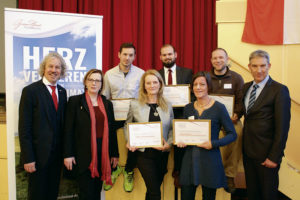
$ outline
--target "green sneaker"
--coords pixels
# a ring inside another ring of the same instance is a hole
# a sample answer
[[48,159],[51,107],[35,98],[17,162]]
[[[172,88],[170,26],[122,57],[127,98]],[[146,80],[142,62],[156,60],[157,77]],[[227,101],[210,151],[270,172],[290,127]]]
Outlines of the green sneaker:
[[126,172],[124,168],[123,174],[124,176],[124,190],[127,192],[131,192],[133,189],[133,173],[134,175],[133,171],[129,172]]
[[[121,174],[122,170],[122,168],[117,165],[117,169],[112,172],[111,177],[112,184],[114,185],[118,176]],[[103,185],[103,189],[106,191],[110,190],[112,187],[112,185],[107,185],[104,180]]]

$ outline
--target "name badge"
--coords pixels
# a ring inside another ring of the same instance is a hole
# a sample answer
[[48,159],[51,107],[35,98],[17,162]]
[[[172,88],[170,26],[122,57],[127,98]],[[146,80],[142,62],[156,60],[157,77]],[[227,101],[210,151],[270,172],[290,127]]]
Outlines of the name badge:
[[224,84],[224,89],[232,89],[232,84],[231,83],[229,84]]

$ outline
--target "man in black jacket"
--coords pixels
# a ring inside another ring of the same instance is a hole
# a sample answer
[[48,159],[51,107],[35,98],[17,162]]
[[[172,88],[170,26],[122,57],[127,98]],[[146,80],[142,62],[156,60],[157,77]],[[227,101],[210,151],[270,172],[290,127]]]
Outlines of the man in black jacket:
[[24,169],[29,173],[28,195],[28,199],[33,200],[39,200],[43,199],[48,200],[56,200],[58,193],[62,160],[62,135],[65,106],[67,101],[66,90],[56,83],[60,78],[65,76],[66,66],[65,62],[61,56],[57,53],[53,52],[48,54],[44,59],[40,66],[40,75],[42,79],[25,87],[22,92],[19,108],[19,135],[21,151],[21,160],[24,165]]
[[243,159],[245,171],[248,196],[249,200],[273,200],[277,200],[279,180],[278,174],[288,135],[290,123],[290,113],[291,101],[288,88],[286,86],[275,81],[269,76],[269,70],[271,66],[269,55],[266,51],[258,50],[250,54],[248,66],[254,80],[245,84],[243,88],[244,115],[243,144]]
[[[176,64],[177,53],[172,45],[168,44],[166,44],[161,47],[160,56],[160,58],[163,64],[163,68],[159,71],[166,85],[188,84],[192,81],[192,76],[193,74],[191,69],[186,68],[178,66]],[[174,164],[173,177],[175,178],[174,183],[176,187],[179,187],[179,182],[178,177],[181,165],[181,161],[183,156],[184,150],[181,148],[176,147],[178,146],[174,146]],[[173,109],[174,113],[174,119],[182,119],[183,117],[183,108],[175,108]]]

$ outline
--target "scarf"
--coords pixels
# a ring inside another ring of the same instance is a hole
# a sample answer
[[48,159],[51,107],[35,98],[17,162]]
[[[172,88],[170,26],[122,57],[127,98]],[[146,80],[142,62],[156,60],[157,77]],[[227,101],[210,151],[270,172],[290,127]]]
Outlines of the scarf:
[[[108,120],[105,108],[102,99],[100,95],[98,95],[97,101],[99,109],[103,113],[104,117],[104,130],[102,139],[101,160],[101,171],[102,173],[101,180],[106,182],[106,184],[108,184],[112,185],[111,178],[111,169],[109,155],[109,140],[108,136],[109,132],[108,127]],[[98,166],[97,146],[96,137],[96,121],[94,109],[91,101],[90,97],[87,92],[85,92],[85,96],[88,107],[90,112],[91,126],[91,151],[92,157],[91,162],[89,166],[89,168],[91,172],[91,176],[92,178],[99,177]]]

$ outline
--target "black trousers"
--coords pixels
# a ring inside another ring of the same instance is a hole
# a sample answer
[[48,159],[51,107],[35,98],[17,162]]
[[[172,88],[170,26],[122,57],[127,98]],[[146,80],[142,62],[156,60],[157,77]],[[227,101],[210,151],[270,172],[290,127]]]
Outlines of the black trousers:
[[82,200],[101,200],[101,195],[100,195],[102,187],[102,182],[100,179],[100,177],[92,178],[91,175],[90,171],[88,168],[86,171],[78,176],[79,194],[79,199]]
[[[182,186],[181,187],[181,200],[195,200],[195,197],[197,186],[193,185],[184,185]],[[203,186],[202,187],[202,200],[215,200],[216,193],[216,189],[214,188],[210,188]]]
[[145,152],[141,152],[137,151],[137,166],[140,171],[145,183],[147,190],[145,199],[148,200],[160,200],[161,198],[161,193],[160,188],[167,170],[167,166],[168,158],[169,153],[160,151],[150,148],[146,148]]
[[33,173],[29,173],[28,180],[28,200],[56,200],[58,195],[60,179],[61,178],[62,160],[62,156],[61,151],[58,150],[51,152],[51,154],[48,162],[45,167],[41,168],[36,164],[36,168],[37,170]]
[[103,183],[100,178],[101,178],[101,159],[102,143],[102,139],[98,139],[97,137],[97,147],[98,163],[98,167],[99,177],[92,178],[91,175],[91,173],[89,169],[87,169],[82,173],[79,174],[77,178],[78,183],[79,187],[79,199],[82,200],[101,200],[101,195],[100,195]]
[[178,171],[179,172],[181,168],[181,165],[183,157],[185,150],[185,148],[180,148],[176,146],[174,146],[174,171]]
[[245,171],[248,199],[251,200],[277,200],[278,198],[278,188],[279,182],[278,173],[280,166],[279,164],[276,168],[268,168],[264,166],[261,165],[262,162],[257,160],[252,159],[248,157],[244,154],[243,157],[243,162]]
[[127,159],[125,167],[125,171],[128,172],[132,172],[133,170],[136,166],[137,162],[137,157],[136,159],[137,155],[136,156],[137,152],[132,152],[128,150]]

